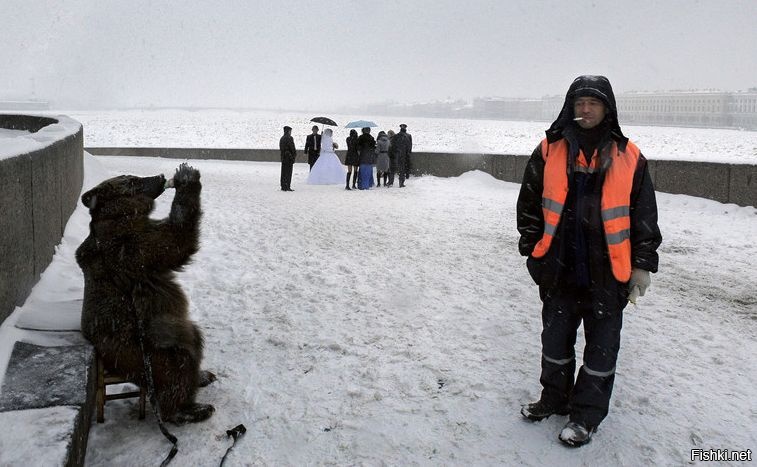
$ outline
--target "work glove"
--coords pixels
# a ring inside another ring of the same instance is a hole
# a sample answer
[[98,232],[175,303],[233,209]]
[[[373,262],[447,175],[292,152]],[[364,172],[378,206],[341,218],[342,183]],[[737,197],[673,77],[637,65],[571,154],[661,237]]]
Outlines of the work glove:
[[644,296],[645,293],[651,282],[650,273],[646,270],[638,268],[633,268],[628,285],[629,292],[628,299],[632,304],[636,304],[636,299],[640,296]]

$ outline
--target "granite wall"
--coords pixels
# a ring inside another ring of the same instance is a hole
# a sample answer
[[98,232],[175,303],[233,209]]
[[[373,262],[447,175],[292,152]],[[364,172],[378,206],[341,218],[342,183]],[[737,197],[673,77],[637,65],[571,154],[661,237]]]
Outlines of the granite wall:
[[[649,160],[649,169],[657,191],[702,197],[725,203],[732,203],[744,206],[757,206],[757,165],[709,163],[681,161]],[[510,182],[520,183],[529,156],[519,155],[477,154],[417,152],[412,155],[412,172],[417,175],[427,174],[444,177],[458,176],[468,170],[480,170],[488,173],[498,179]],[[92,154],[105,155],[159,157],[188,159],[206,159],[263,161],[278,162],[280,157],[277,149],[212,149],[178,148],[94,148],[86,148]],[[336,151],[340,158],[344,161],[344,151]],[[297,162],[305,162],[304,156],[300,153]]]
[[22,135],[12,139],[5,147],[20,148],[16,153],[0,152],[0,323],[17,307],[22,305],[34,285],[53,257],[56,245],[60,243],[67,221],[77,204],[83,181],[83,134],[81,124],[65,116],[48,117],[1,114],[0,119],[0,128],[23,131]]

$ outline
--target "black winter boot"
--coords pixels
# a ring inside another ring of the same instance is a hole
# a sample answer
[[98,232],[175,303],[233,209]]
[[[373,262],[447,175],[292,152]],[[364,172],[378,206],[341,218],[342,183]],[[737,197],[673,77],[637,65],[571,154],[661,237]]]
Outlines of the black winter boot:
[[380,187],[381,185],[381,177],[380,173],[377,173],[377,187]]
[[570,447],[580,447],[590,442],[592,436],[596,429],[595,427],[587,427],[580,423],[571,421],[565,425],[559,435],[559,440],[564,444]]
[[546,403],[541,400],[521,406],[521,415],[526,418],[533,421],[540,421],[554,414],[563,415],[568,415],[570,412],[570,406],[567,404],[556,406]]
[[358,172],[356,169],[353,173],[352,184],[352,189],[357,189],[357,185],[356,184],[358,176]]
[[346,190],[350,190],[350,178],[351,174],[349,171],[346,175],[346,184],[345,188]]

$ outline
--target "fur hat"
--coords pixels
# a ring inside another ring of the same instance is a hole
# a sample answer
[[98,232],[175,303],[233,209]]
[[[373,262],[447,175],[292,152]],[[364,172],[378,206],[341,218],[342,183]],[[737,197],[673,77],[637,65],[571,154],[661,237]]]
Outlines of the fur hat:
[[283,128],[286,133],[286,131],[290,131],[293,129],[289,126],[284,126]]

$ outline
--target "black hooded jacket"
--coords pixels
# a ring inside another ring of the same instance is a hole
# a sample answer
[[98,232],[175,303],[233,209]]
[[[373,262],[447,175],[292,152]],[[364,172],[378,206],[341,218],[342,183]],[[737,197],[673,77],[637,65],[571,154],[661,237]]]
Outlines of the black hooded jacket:
[[376,142],[373,136],[368,133],[363,133],[358,137],[357,144],[359,152],[359,164],[375,164],[376,155],[375,152]]
[[[608,150],[613,141],[617,143],[619,153],[625,150],[628,140],[623,134],[618,123],[616,102],[609,81],[602,76],[581,76],[572,82],[559,116],[546,132],[547,142],[552,143],[564,138],[569,143],[568,170],[569,191],[551,247],[545,256],[539,259],[531,257],[534,246],[543,237],[544,227],[542,204],[544,164],[540,144],[534,151],[527,165],[517,204],[517,221],[520,234],[519,249],[521,255],[528,256],[527,266],[535,282],[539,285],[542,298],[556,289],[588,289],[592,295],[595,313],[600,316],[622,308],[626,302],[627,285],[617,281],[612,274],[601,217],[601,190],[607,169],[612,164]],[[658,264],[657,248],[662,241],[657,222],[657,210],[654,190],[644,156],[640,155],[634,175],[630,206],[631,228],[631,267],[656,272]],[[575,99],[584,96],[595,97],[603,101],[608,112],[603,122],[591,130],[583,130],[573,120]],[[573,168],[580,149],[591,151],[594,147],[598,148],[600,171],[590,175],[575,172]]]

